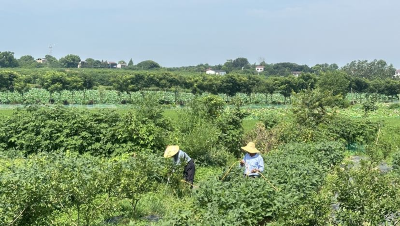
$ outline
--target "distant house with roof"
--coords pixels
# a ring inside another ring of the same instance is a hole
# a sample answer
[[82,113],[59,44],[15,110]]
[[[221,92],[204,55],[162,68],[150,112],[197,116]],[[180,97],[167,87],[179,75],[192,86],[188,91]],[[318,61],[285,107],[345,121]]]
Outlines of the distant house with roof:
[[78,64],[78,68],[81,68],[85,66],[86,65],[86,61],[80,61]]
[[215,70],[214,70],[210,68],[209,67],[206,71],[206,74],[215,74]]
[[45,63],[48,61],[44,58],[37,58],[36,61],[38,63]]
[[296,77],[298,77],[301,73],[301,71],[292,71],[292,75]]
[[209,67],[206,71],[206,74],[210,74],[221,75],[225,75],[226,73],[225,71],[221,70],[214,70],[210,68]]
[[400,78],[400,69],[399,69],[395,71],[395,73],[394,77],[399,78]]
[[106,62],[108,63],[108,67],[111,68],[117,68],[117,65],[119,65],[115,62]]
[[258,65],[260,66],[256,66],[256,71],[259,72],[263,72],[265,67],[266,66]]
[[124,68],[128,65],[123,63],[118,63],[116,67],[117,68],[121,69],[119,68]]

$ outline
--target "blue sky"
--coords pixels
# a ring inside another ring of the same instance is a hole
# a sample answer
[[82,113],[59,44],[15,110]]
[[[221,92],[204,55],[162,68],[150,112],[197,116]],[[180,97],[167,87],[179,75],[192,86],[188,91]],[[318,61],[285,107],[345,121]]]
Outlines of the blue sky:
[[0,51],[13,51],[16,58],[26,55],[31,55],[36,58],[43,57],[49,53],[49,45],[53,43],[52,54],[58,59],[68,54],[79,55],[81,59],[92,58],[100,60],[116,61],[133,59],[135,64],[141,61],[151,59],[166,67],[196,65],[201,63],[222,64],[228,59],[245,57],[252,63],[257,63],[264,59],[267,63],[290,62],[312,66],[318,63],[337,63],[340,67],[354,60],[365,60],[382,59],[400,69],[400,1],[396,0],[254,0],[118,0],[111,1],[95,0],[0,0],[0,23],[2,31],[0,35]]

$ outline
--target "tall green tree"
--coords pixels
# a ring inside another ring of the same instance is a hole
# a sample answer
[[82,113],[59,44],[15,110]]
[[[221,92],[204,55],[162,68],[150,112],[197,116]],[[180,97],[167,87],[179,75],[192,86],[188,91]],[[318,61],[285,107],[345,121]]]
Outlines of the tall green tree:
[[20,67],[29,68],[36,68],[41,66],[42,65],[37,62],[36,61],[33,57],[34,56],[29,55],[25,55],[25,56],[20,57],[20,59],[18,59],[18,62]]
[[128,63],[128,67],[133,66],[133,62],[132,58],[131,58]]
[[60,63],[59,63],[58,59],[53,56],[49,55],[46,55],[45,58],[47,62],[48,67],[53,68],[58,68],[60,67]]
[[43,88],[44,88],[51,92],[55,92],[64,90],[68,89],[68,78],[66,73],[62,72],[53,71],[49,71],[41,78],[41,82],[40,82]]
[[9,51],[5,51],[7,52],[0,52],[0,67],[7,68],[11,68],[18,67],[19,65],[17,60],[14,56],[14,53]]
[[160,68],[160,66],[157,62],[150,60],[146,60],[144,61],[143,61],[137,64],[137,68],[139,69],[146,70],[156,69]]
[[95,60],[92,58],[87,58],[85,61],[86,63],[84,67],[91,68],[93,68],[95,64]]
[[333,94],[335,96],[340,94],[344,98],[349,91],[350,79],[346,73],[342,71],[327,71],[329,72],[325,72],[321,73],[320,78],[318,83],[318,87],[323,91],[332,92],[332,96]]
[[19,74],[13,71],[0,71],[0,91],[14,91],[14,82],[19,76]]
[[353,77],[363,78],[370,79],[379,79],[392,78],[395,73],[396,69],[394,68],[392,64],[387,64],[386,61],[382,60],[376,60],[376,59],[370,62],[366,60],[360,61],[361,60],[356,61],[352,61],[352,62],[345,65],[342,69],[344,71],[349,75]]
[[233,60],[232,65],[235,69],[239,69],[246,68],[250,65],[248,59],[246,58],[241,57],[239,58],[235,58],[237,59]]
[[62,67],[67,68],[77,68],[79,63],[81,60],[79,56],[71,54],[69,54],[59,60],[60,63]]

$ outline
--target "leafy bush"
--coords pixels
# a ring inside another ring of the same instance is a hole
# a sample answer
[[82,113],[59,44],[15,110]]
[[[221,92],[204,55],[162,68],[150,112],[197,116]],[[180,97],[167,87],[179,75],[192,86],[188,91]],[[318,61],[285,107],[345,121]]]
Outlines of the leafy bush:
[[69,150],[76,151],[80,153],[90,153],[94,155],[101,155],[106,156],[135,151],[150,150],[154,151],[164,149],[166,145],[165,137],[170,129],[169,122],[162,115],[160,111],[142,109],[138,111],[133,110],[128,112],[122,116],[115,111],[111,110],[88,111],[88,110],[71,109],[59,106],[55,108],[37,107],[29,107],[26,111],[21,109],[17,111],[14,115],[1,122],[0,135],[0,143],[4,150],[9,150],[13,149],[21,151],[26,155],[41,152],[50,152],[58,150],[63,151]]
[[3,165],[0,169],[0,193],[4,195],[0,196],[0,225],[10,224],[23,225],[50,225],[56,222],[63,225],[80,224],[91,225],[101,223],[114,212],[118,208],[117,204],[123,200],[127,200],[129,204],[129,212],[135,212],[135,208],[144,193],[158,189],[158,184],[165,181],[166,174],[171,168],[171,164],[169,164],[161,157],[149,154],[138,154],[134,157],[127,155],[112,159],[104,159],[87,155],[82,155],[69,152],[65,153],[57,153],[32,155],[26,159],[17,158],[13,159],[1,158]]
[[208,96],[199,98],[190,104],[189,108],[185,109],[179,113],[179,120],[176,122],[175,129],[170,135],[170,143],[180,144],[181,148],[202,165],[224,165],[233,154],[238,156],[240,153],[241,137],[243,132],[242,121],[246,114],[238,107],[223,109],[224,104],[220,98],[215,96]]
[[328,107],[334,107],[337,99],[341,99],[340,96],[334,96],[330,93],[326,91],[322,91],[318,89],[313,90],[304,90],[299,93],[294,97],[293,106],[292,110],[297,123],[301,125],[313,127],[329,120],[333,114]]
[[362,105],[364,112],[365,117],[369,112],[376,111],[378,108],[377,103],[378,99],[378,95],[377,94],[373,94],[368,96],[367,95],[367,99]]
[[265,153],[271,150],[275,147],[277,146],[278,142],[277,132],[266,129],[263,123],[257,123],[255,128],[246,134],[245,135],[243,139],[244,140],[244,144],[246,144],[251,141],[255,143],[257,148],[261,153]]
[[388,108],[391,109],[399,109],[400,108],[400,104],[398,103],[392,103],[394,104],[390,104]]
[[[326,218],[329,207],[329,199],[317,195],[319,189],[324,183],[325,177],[330,170],[343,159],[344,145],[337,142],[323,142],[314,144],[288,144],[264,155],[265,169],[263,177],[254,179],[243,177],[243,171],[237,167],[229,170],[224,177],[210,179],[201,183],[194,196],[194,206],[184,207],[164,220],[166,224],[193,225],[258,225],[262,225],[274,221],[289,224],[294,222],[295,212],[299,213],[298,207],[302,206],[315,213],[313,217],[304,217],[302,223],[297,220],[297,225],[306,225],[311,222],[318,222],[317,217],[322,216]],[[320,209],[312,208],[312,200],[318,200]]]
[[348,166],[345,168],[338,168],[336,171],[336,179],[333,184],[333,190],[337,196],[336,197],[339,207],[335,214],[337,224],[342,225],[390,225],[395,224],[400,205],[400,200],[398,194],[400,186],[398,178],[394,178],[389,174],[382,174],[377,167],[369,162],[361,161],[361,168],[351,168]]
[[396,172],[400,172],[400,152],[396,152],[393,156],[392,163],[393,170],[398,171]]

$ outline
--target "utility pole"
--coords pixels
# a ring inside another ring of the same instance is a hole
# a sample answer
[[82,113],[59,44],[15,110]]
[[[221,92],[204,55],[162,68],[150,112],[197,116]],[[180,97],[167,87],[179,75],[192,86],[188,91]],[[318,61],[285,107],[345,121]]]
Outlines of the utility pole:
[[49,55],[52,56],[52,50],[55,45],[56,44],[50,44],[49,47]]

